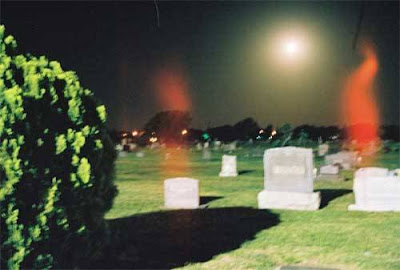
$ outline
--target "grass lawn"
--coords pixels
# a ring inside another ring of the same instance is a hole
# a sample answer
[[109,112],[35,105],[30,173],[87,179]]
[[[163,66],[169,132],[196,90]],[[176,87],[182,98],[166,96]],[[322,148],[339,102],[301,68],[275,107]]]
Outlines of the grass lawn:
[[[328,181],[314,183],[314,189],[322,193],[321,209],[313,212],[281,210],[257,210],[257,195],[263,188],[263,172],[262,149],[254,147],[237,150],[239,176],[232,178],[219,178],[222,151],[212,152],[212,158],[208,161],[202,159],[201,151],[189,150],[174,151],[169,159],[165,159],[165,153],[172,150],[145,150],[145,157],[137,158],[133,153],[118,159],[116,181],[119,191],[113,207],[106,216],[111,230],[111,243],[108,249],[109,256],[98,266],[102,268],[159,269],[181,268],[188,269],[272,269],[280,265],[299,265],[329,267],[339,269],[400,269],[400,213],[371,213],[347,211],[347,206],[355,201],[352,191],[352,179],[353,171],[341,171],[346,180],[342,182]],[[200,180],[200,194],[204,209],[192,210],[163,210],[163,180],[170,177],[186,176]],[[399,167],[399,152],[381,154],[374,162],[368,161],[370,165],[383,166],[392,169]],[[315,163],[317,167],[322,163],[322,159],[316,158]],[[251,153],[259,153],[255,157]]]

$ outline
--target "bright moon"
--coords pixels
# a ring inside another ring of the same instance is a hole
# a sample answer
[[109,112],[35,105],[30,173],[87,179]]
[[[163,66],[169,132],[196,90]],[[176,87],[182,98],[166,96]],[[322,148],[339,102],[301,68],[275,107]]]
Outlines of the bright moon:
[[292,41],[285,43],[285,49],[286,53],[290,54],[290,55],[294,54],[298,51],[299,47],[298,49],[298,44],[296,42]]

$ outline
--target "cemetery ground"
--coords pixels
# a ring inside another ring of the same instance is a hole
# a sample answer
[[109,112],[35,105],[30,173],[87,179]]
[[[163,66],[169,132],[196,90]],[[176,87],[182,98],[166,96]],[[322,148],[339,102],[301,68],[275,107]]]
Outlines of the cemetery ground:
[[[111,234],[111,242],[107,248],[107,255],[95,268],[164,269],[178,268],[191,269],[272,269],[281,265],[299,265],[340,269],[400,269],[400,213],[386,212],[375,213],[347,211],[348,206],[354,202],[353,185],[353,170],[340,171],[346,181],[315,181],[313,190],[321,192],[322,200],[320,209],[316,211],[263,210],[257,209],[257,194],[264,188],[263,169],[263,148],[254,146],[236,149],[232,154],[237,155],[239,176],[235,177],[219,178],[223,150],[213,151],[211,160],[203,160],[202,151],[190,150],[170,150],[162,149],[144,150],[145,154],[141,159],[132,153],[118,159],[116,163],[116,182],[119,192],[112,209],[106,214]],[[200,210],[176,210],[164,209],[163,184],[164,179],[180,176],[189,177],[200,180]],[[379,153],[376,160],[366,165],[398,169],[399,152]],[[323,163],[323,159],[314,155],[316,169]]]

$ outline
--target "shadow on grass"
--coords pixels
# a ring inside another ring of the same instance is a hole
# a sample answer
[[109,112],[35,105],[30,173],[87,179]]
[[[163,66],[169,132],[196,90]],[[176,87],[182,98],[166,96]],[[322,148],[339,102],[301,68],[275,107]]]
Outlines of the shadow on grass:
[[203,205],[215,200],[217,200],[223,198],[222,196],[201,196],[200,199],[200,205]]
[[348,189],[319,189],[314,191],[316,191],[322,192],[321,193],[321,202],[320,209],[322,209],[328,205],[329,205],[330,202],[337,198],[352,192],[352,190]]
[[180,210],[156,212],[107,221],[111,232],[111,244],[106,248],[106,253],[101,262],[96,263],[92,268],[121,269],[167,269],[183,266],[188,263],[203,262],[210,260],[214,256],[238,248],[245,241],[253,239],[258,232],[279,224],[279,216],[270,212],[246,207],[234,207],[232,208],[219,208],[200,210]]
[[239,172],[238,170],[238,175],[248,174],[253,172],[256,170],[240,170]]

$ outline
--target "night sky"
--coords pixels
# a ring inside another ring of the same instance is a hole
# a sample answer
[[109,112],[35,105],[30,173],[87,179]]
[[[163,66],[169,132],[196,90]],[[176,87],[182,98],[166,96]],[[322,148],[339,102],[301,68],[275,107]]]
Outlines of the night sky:
[[[1,22],[16,39],[22,51],[60,61],[64,69],[76,71],[83,86],[92,90],[107,107],[110,127],[127,130],[140,127],[157,112],[168,109],[189,109],[193,116],[192,127],[203,128],[235,123],[246,117],[253,117],[260,125],[290,123],[294,125],[306,124],[325,125],[340,124],[340,99],[345,77],[363,61],[359,53],[351,49],[362,2],[158,2],[159,14],[159,28],[155,2],[1,2]],[[379,67],[375,89],[382,124],[399,124],[399,3],[394,2],[365,2],[364,15],[361,27],[360,40],[369,40],[375,45],[379,61]],[[304,53],[297,59],[286,59],[282,52],[282,40],[288,37],[294,37],[301,42]]]

